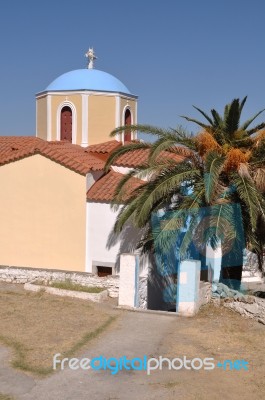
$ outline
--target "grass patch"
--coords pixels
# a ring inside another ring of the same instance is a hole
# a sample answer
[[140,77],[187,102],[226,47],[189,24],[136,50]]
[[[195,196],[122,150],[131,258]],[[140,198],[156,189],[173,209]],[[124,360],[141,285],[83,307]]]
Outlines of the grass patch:
[[[21,370],[29,372],[34,373],[40,376],[45,376],[53,372],[53,367],[40,367],[31,365],[27,360],[28,353],[30,352],[30,348],[27,348],[22,344],[16,341],[0,335],[0,341],[7,346],[13,349],[15,357],[12,362],[12,366]],[[73,345],[70,349],[65,351],[62,353],[64,357],[71,357],[75,355],[77,351],[78,351],[91,340],[95,338],[107,328],[107,327],[117,318],[113,316],[108,318],[106,322],[93,331],[85,334],[82,338]]]
[[0,342],[11,348],[13,353],[12,366],[41,376],[44,376],[53,372],[52,367],[53,354],[60,353],[66,356],[72,356],[90,341],[96,337],[106,329],[116,317],[117,311],[107,309],[102,309],[99,305],[79,299],[63,298],[42,293],[33,293],[25,292],[22,288],[22,291],[16,293],[0,292]]
[[69,280],[65,280],[67,281],[57,282],[52,282],[49,286],[60,289],[68,290],[85,292],[90,293],[99,293],[107,289],[100,287],[94,287],[82,286],[84,285],[74,283]]
[[164,387],[168,388],[169,389],[173,388],[180,385],[180,382],[178,381],[170,381],[165,383],[164,382]]
[[84,335],[82,339],[76,343],[75,342],[74,346],[63,354],[66,357],[71,357],[75,354],[85,345],[91,340],[95,338],[105,330],[117,317],[116,316],[112,316],[108,318],[108,319],[105,323],[95,330]]
[[14,400],[14,397],[0,393],[0,400]]

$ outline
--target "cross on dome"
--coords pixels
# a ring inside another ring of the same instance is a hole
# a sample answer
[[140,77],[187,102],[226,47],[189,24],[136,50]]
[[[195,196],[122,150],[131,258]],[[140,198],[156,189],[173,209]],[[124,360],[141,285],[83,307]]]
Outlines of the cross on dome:
[[94,67],[94,60],[98,59],[97,58],[95,55],[93,47],[88,49],[87,53],[85,53],[85,57],[88,58],[88,64],[87,68],[89,69],[93,69]]

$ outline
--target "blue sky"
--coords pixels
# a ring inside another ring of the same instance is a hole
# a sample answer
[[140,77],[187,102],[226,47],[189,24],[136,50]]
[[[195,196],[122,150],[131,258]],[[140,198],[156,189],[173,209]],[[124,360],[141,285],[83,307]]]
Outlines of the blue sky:
[[[89,46],[93,46],[98,57],[96,68],[111,73],[122,81],[133,94],[139,95],[139,106],[138,117],[139,123],[147,123],[164,127],[174,127],[180,123],[196,132],[196,126],[186,123],[179,115],[189,115],[200,119],[200,115],[192,107],[192,103],[208,112],[213,107],[222,112],[225,104],[237,97],[249,96],[245,107],[244,120],[265,106],[265,77],[264,24],[265,0],[184,0],[141,0],[126,1],[122,0],[57,0],[35,1],[2,0],[0,6],[0,105],[0,135],[35,135],[35,93],[42,91],[54,79],[65,72],[87,66],[84,54]],[[256,121],[265,119],[265,114]]]

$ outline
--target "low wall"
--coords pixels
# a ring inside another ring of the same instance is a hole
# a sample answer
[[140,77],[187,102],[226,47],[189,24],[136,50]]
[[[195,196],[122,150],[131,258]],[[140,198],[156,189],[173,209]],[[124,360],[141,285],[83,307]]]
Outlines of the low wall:
[[198,310],[201,306],[205,305],[211,301],[212,291],[212,284],[209,282],[200,281],[199,293],[198,304]]
[[35,269],[29,268],[20,268],[16,267],[0,266],[0,281],[8,283],[19,283],[21,284],[28,283],[40,280],[45,284],[51,283],[49,282],[70,280],[71,282],[81,284],[87,286],[91,286],[104,287],[108,289],[108,293],[110,297],[118,297],[119,291],[119,276],[115,276],[99,277],[96,275],[86,273],[66,272],[54,270]]
[[63,297],[80,298],[78,299],[89,300],[95,302],[101,302],[105,300],[108,296],[108,290],[103,290],[102,292],[96,293],[91,293],[79,291],[68,290],[56,288],[48,286],[31,284],[32,283],[25,283],[24,285],[24,289],[30,291],[37,292],[44,291],[51,294]]

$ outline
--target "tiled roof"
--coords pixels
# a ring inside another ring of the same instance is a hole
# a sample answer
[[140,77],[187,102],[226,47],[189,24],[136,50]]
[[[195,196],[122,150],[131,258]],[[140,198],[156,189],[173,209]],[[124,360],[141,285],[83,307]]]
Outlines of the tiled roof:
[[[115,160],[113,164],[116,166],[129,167],[133,168],[138,166],[147,162],[149,154],[149,149],[147,148],[145,149],[140,149],[132,151],[122,155]],[[122,145],[122,143],[114,140],[103,143],[94,145],[92,145],[87,147],[87,151],[93,153],[103,153],[108,155]],[[165,157],[165,158],[174,160],[177,162],[183,161],[183,157],[179,155],[164,151],[163,150],[160,157]],[[107,161],[107,156],[106,159]]]
[[[113,200],[115,192],[117,186],[120,181],[124,176],[123,174],[115,172],[112,170],[97,181],[94,184],[87,192],[87,200],[96,201],[109,202]],[[135,189],[145,183],[145,182],[139,179],[135,178],[131,178],[126,184],[125,190],[126,192],[126,197],[129,197]]]
[[90,152],[95,153],[105,153],[109,154],[110,153],[114,150],[122,145],[122,143],[116,140],[111,140],[106,142],[88,146],[87,150]]
[[[0,136],[0,166],[35,154],[40,154],[80,174],[84,175],[90,171],[94,171],[103,170],[110,153],[123,144],[114,140],[99,144],[89,146],[85,148],[79,145],[75,145],[65,141],[53,141],[49,142],[36,137],[26,136]],[[134,168],[148,161],[149,149],[138,149],[121,155],[112,165]],[[167,152],[162,152],[162,157],[170,158],[178,162],[184,160],[181,156]]]
[[99,154],[95,154],[88,152],[86,148],[66,142],[61,142],[57,141],[53,142],[48,142],[41,139],[40,138],[23,136],[19,137],[11,136],[2,136],[0,139],[0,166],[35,154],[40,154],[76,172],[84,175],[91,170],[93,171],[102,170],[105,164],[106,156]]

